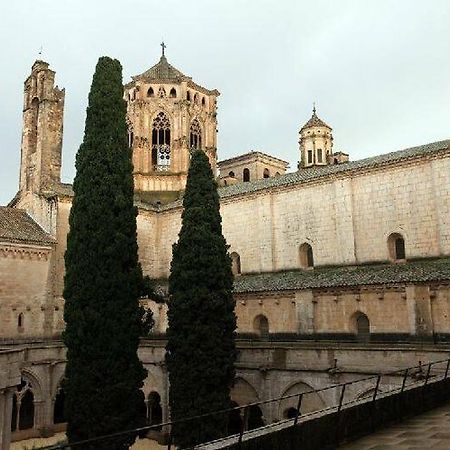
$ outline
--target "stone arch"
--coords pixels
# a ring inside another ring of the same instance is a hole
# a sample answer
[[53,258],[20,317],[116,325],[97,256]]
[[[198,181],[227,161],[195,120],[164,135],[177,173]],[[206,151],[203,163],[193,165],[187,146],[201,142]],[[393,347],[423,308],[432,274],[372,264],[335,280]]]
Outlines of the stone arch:
[[262,314],[258,314],[254,319],[253,324],[253,328],[254,332],[258,334],[261,338],[266,338],[269,336],[270,330],[268,318],[264,315]]
[[353,332],[356,336],[358,341],[363,342],[368,342],[370,339],[370,321],[367,315],[361,311],[356,311],[351,317],[351,321],[350,325]]
[[232,269],[233,275],[237,275],[241,274],[241,262],[240,255],[236,252],[232,252],[230,255],[231,259]]
[[235,379],[233,387],[231,389],[231,398],[237,405],[242,406],[250,403],[254,403],[260,401],[257,391],[250,382],[240,376]]
[[[282,397],[297,394],[303,394],[302,403],[300,410],[301,414],[305,414],[325,408],[326,404],[319,393],[310,385],[302,381],[298,381],[293,383],[284,390]],[[286,399],[279,400],[278,417],[280,419],[284,419],[291,418],[294,409],[296,410],[298,403],[298,396],[296,395]]]
[[309,243],[305,242],[299,246],[299,259],[300,267],[304,269],[312,269],[314,266],[314,258],[312,246]]
[[37,377],[28,371],[22,371],[21,382],[14,393],[13,398],[11,426],[11,431],[26,430],[32,429],[36,427],[36,404],[42,397],[42,391]]
[[173,86],[170,91],[169,95],[171,98],[175,98],[177,97],[177,93],[175,88]]
[[269,178],[270,176],[270,172],[268,168],[265,168],[263,172],[263,178]]
[[[163,421],[163,411],[161,402],[161,398],[160,394],[156,391],[151,391],[147,397],[147,421],[149,425],[160,425]],[[162,427],[155,428],[159,430]]]
[[250,170],[248,168],[244,168],[243,171],[243,182],[249,182],[250,180]]
[[154,89],[150,86],[147,91],[147,97],[154,97]]
[[401,233],[395,232],[396,233],[391,233],[388,237],[387,241],[389,257],[390,261],[402,261],[406,260],[406,253],[405,238]]

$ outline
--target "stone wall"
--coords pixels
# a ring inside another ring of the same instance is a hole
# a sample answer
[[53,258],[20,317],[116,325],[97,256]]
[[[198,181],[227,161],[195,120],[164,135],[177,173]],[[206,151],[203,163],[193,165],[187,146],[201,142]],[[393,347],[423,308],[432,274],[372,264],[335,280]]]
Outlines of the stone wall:
[[51,264],[51,248],[44,246],[21,245],[9,243],[0,243],[0,291],[1,295],[0,314],[0,339],[25,338],[48,335],[51,331],[51,322],[54,312],[49,304],[48,287]]

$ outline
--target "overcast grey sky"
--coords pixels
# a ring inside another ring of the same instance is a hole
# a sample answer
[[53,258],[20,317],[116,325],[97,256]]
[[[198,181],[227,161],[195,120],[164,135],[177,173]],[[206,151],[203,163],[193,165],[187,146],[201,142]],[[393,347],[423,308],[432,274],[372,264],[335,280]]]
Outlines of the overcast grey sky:
[[318,115],[333,127],[335,148],[349,153],[352,160],[444,139],[450,138],[450,0],[359,0],[355,1],[209,0],[128,0],[2,0],[0,8],[0,69],[0,204],[7,204],[18,188],[23,84],[42,44],[43,57],[56,72],[57,84],[66,88],[62,177],[67,183],[73,180],[75,154],[82,139],[87,97],[94,68],[99,56],[106,55],[120,59],[124,69],[124,81],[154,65],[159,59],[161,38],[167,43],[166,54],[170,63],[205,87],[219,89],[219,159],[258,149],[290,161],[293,171],[298,159],[298,129],[310,117],[313,100],[317,102]]

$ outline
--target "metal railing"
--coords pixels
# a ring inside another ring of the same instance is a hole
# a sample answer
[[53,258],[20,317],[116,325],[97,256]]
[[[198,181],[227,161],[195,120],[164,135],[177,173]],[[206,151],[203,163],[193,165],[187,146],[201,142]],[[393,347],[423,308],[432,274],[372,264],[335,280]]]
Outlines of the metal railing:
[[[208,443],[200,444],[195,448],[205,448],[210,446],[220,448],[220,443],[227,441],[230,445],[238,444],[239,449],[246,435],[261,430],[279,429],[298,425],[300,421],[305,421],[326,414],[336,413],[339,415],[344,408],[360,403],[370,403],[374,404],[377,399],[419,387],[425,387],[431,382],[443,381],[449,377],[450,367],[450,359],[445,359],[422,364],[419,360],[419,365],[380,374],[373,375],[342,383],[332,385],[316,390],[311,390],[247,404],[200,415],[189,417],[176,421],[171,421],[120,432],[72,443],[63,443],[42,447],[38,450],[57,450],[74,449],[98,442],[111,441],[117,438],[132,435],[140,435],[144,432],[155,431],[163,429],[168,430],[168,437],[167,450],[174,450],[172,442],[171,425],[200,420],[217,415],[230,414],[238,412],[241,419],[240,432],[229,435]],[[295,400],[295,414],[288,418],[252,429],[248,429],[248,422],[252,408],[264,406],[275,403],[280,407],[282,401]],[[301,409],[307,395],[316,395],[334,390],[339,399],[337,403],[327,407],[302,414]],[[365,387],[364,393],[370,392],[370,394],[356,397],[346,401],[345,398],[350,386],[354,386],[359,383],[364,383]],[[382,380],[387,377],[401,377],[401,383],[392,389],[381,391]],[[373,381],[374,387],[367,389],[367,384]]]

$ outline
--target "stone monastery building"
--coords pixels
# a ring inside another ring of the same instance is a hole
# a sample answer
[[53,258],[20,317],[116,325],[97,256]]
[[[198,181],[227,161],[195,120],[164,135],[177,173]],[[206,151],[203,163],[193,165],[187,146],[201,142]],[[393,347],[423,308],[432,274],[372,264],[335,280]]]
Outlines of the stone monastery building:
[[[234,398],[237,404],[272,397],[307,386],[323,387],[335,380],[326,370],[342,360],[341,377],[354,377],[356,373],[390,367],[424,360],[435,348],[417,355],[416,343],[429,345],[450,340],[450,139],[351,162],[347,154],[333,151],[332,128],[319,118],[314,107],[312,117],[299,128],[299,164],[295,171],[287,172],[287,161],[256,151],[218,162],[217,144],[217,90],[205,88],[169,64],[163,52],[158,63],[123,86],[133,158],[139,253],[144,273],[157,280],[164,294],[170,265],[172,244],[176,241],[181,223],[181,194],[184,188],[192,149],[204,150],[218,176],[224,235],[229,245],[233,263],[238,333],[254,345],[241,344]],[[54,85],[55,73],[44,61],[36,61],[24,85],[23,125],[19,190],[7,207],[0,207],[0,341],[4,350],[0,350],[0,375],[0,416],[7,417],[0,427],[0,436],[8,427],[8,416],[12,422],[13,440],[59,428],[62,422],[60,382],[64,372],[65,350],[59,338],[64,327],[62,294],[68,218],[73,196],[72,186],[60,182],[65,92]],[[166,329],[166,306],[142,299],[154,311],[156,340],[143,341],[140,354],[149,373],[144,389],[149,401],[149,415],[167,417],[167,378],[164,365],[164,342],[160,340]],[[411,344],[408,355],[387,360],[373,349],[374,341],[390,347],[391,355],[398,355],[397,342]],[[267,421],[278,420],[285,412],[285,404],[263,412]],[[318,396],[309,409],[334,403],[335,399]],[[315,354],[317,342],[330,342],[326,355]],[[279,340],[297,342],[289,351],[276,345]],[[335,342],[351,343],[351,349],[343,351]]]

